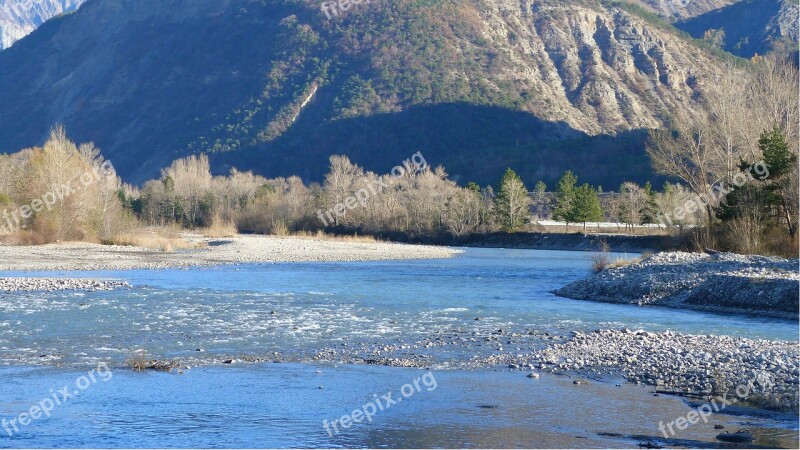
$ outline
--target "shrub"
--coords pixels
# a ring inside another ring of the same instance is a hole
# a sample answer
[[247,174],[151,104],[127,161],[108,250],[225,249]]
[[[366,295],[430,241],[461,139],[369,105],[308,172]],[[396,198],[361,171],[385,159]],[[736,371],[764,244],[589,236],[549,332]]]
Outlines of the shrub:
[[610,262],[610,247],[605,239],[601,239],[600,242],[598,251],[592,254],[591,258],[592,264],[592,268],[594,272],[598,273],[604,270],[609,266]]
[[210,225],[206,228],[202,229],[202,234],[210,238],[219,238],[232,237],[238,235],[238,230],[235,223],[229,220],[223,220],[217,212],[212,218]]

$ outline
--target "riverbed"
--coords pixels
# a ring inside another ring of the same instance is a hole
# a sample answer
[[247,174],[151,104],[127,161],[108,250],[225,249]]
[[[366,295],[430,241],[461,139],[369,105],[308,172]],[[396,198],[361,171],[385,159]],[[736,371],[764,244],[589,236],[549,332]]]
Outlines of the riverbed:
[[[630,436],[660,436],[659,422],[673,420],[691,410],[684,398],[654,394],[652,388],[628,383],[613,374],[589,380],[577,374],[527,376],[534,368],[508,366],[505,362],[569,340],[573,331],[626,328],[703,335],[709,334],[797,342],[798,322],[662,308],[589,302],[559,298],[551,292],[590,273],[589,253],[527,250],[467,249],[453,258],[398,261],[248,264],[182,269],[34,273],[39,276],[116,279],[132,286],[109,292],[25,292],[0,296],[0,378],[0,418],[11,418],[102,362],[115,374],[111,381],[93,383],[74,400],[11,436],[0,432],[0,446],[113,446],[282,447],[286,446],[455,447],[601,447],[636,446],[643,439]],[[797,440],[797,417],[714,414],[714,422],[695,424],[676,438],[713,443],[717,424],[732,432],[739,428],[755,429],[760,445],[785,445]],[[437,377],[438,389],[420,392],[375,419],[330,436],[321,424],[351,412],[376,395],[400,387],[429,371]],[[134,373],[125,362],[142,352],[155,359],[180,363],[173,373]],[[4,272],[4,276],[31,276],[29,272]]]

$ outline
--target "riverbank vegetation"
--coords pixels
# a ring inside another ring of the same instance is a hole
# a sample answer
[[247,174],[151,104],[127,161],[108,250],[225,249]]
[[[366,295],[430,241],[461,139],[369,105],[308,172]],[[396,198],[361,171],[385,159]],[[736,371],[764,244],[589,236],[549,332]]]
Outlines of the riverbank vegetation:
[[748,68],[731,65],[707,91],[708,115],[693,117],[676,114],[672,129],[652,131],[647,150],[656,171],[681,181],[694,199],[705,199],[690,206],[702,214],[701,226],[692,236],[697,248],[719,248],[746,253],[784,254],[798,256],[797,226],[798,220],[798,124],[800,120],[800,109],[797,92],[798,70],[792,63],[768,58],[756,61]]
[[797,158],[798,134],[797,70],[793,66],[767,59],[748,69],[732,66],[707,95],[710,113],[707,117],[675,117],[672,129],[652,131],[647,149],[655,169],[679,182],[665,183],[661,190],[626,181],[615,192],[584,183],[571,170],[564,173],[552,192],[539,180],[532,191],[510,167],[496,186],[460,185],[450,179],[444,167],[418,167],[382,175],[364,170],[344,156],[332,156],[324,182],[307,184],[298,177],[267,178],[233,169],[225,176],[213,176],[208,157],[202,154],[176,160],[156,178],[139,187],[123,184],[93,145],[71,143],[62,127],[56,127],[43,147],[0,156],[0,226],[6,230],[0,237],[9,243],[34,244],[72,240],[81,240],[173,250],[189,246],[175,230],[192,229],[217,238],[243,233],[318,235],[327,232],[381,237],[404,236],[414,239],[456,238],[502,232],[536,231],[536,220],[554,219],[587,231],[587,222],[615,222],[620,232],[631,233],[636,225],[655,224],[655,228],[688,235],[695,249],[715,248],[746,253],[797,255],[798,181]]

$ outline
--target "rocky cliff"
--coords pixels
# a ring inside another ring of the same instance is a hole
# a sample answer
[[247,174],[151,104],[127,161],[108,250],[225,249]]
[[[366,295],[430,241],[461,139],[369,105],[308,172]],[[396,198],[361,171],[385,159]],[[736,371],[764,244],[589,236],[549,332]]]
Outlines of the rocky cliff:
[[57,15],[77,9],[85,0],[5,0],[0,3],[0,50],[10,47],[13,43],[29,34],[44,22]]
[[787,54],[797,51],[798,41],[798,23],[800,19],[800,7],[797,0],[744,0],[729,6],[709,12],[675,24],[679,28],[686,31],[696,38],[704,38],[734,54],[748,58],[757,54],[762,55],[772,52]]
[[651,9],[655,12],[661,15],[678,19],[684,19],[692,17],[735,3],[738,0],[639,0],[639,3]]
[[662,21],[625,5],[599,1],[519,0],[375,0],[352,7],[329,20],[317,5],[300,0],[253,1],[247,0],[166,0],[148,4],[131,0],[90,0],[77,13],[51,21],[14,47],[0,53],[0,151],[11,151],[41,142],[51,125],[60,121],[77,141],[94,140],[128,180],[138,182],[153,176],[175,158],[208,151],[220,172],[233,165],[272,176],[294,174],[317,180],[326,169],[328,154],[345,153],[372,170],[386,170],[411,153],[422,151],[433,164],[444,164],[456,179],[495,182],[510,165],[532,183],[538,178],[552,183],[566,168],[575,170],[591,182],[614,186],[628,178],[642,182],[651,175],[642,144],[643,129],[663,126],[674,111],[696,112],[704,85],[722,68],[722,60]]

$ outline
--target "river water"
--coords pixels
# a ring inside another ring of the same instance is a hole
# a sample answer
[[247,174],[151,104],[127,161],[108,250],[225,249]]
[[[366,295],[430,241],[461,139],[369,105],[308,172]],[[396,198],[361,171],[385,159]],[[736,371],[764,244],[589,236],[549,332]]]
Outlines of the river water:
[[[4,275],[107,277],[129,281],[134,288],[112,292],[7,294],[0,296],[0,419],[12,420],[65,385],[72,386],[102,361],[114,375],[106,381],[98,376],[73,391],[80,393],[26,426],[0,431],[0,447],[56,446],[61,447],[299,447],[322,446],[413,447],[582,447],[636,446],[630,435],[659,435],[658,423],[686,415],[690,408],[679,398],[651,395],[652,390],[611,379],[575,386],[569,377],[545,375],[536,381],[504,367],[484,367],[470,362],[502,352],[528,352],[547,342],[523,338],[529,334],[568,335],[570,331],[620,327],[699,334],[716,334],[797,341],[798,323],[661,308],[606,304],[557,298],[551,291],[589,273],[588,253],[526,250],[467,249],[454,259],[386,262],[267,264],[159,271],[10,273]],[[796,419],[715,415],[710,423],[692,426],[679,437],[713,443],[713,424],[760,430],[759,444],[780,445],[797,440]],[[436,389],[423,388],[365,422],[329,434],[321,423],[349,413],[382,394],[399,389],[428,373],[437,380]],[[150,358],[179,361],[190,368],[178,373],[132,372],[125,362],[144,350]],[[354,363],[370,362],[370,354],[389,345],[399,358],[411,355],[425,363],[415,368],[387,367]],[[503,339],[488,339],[503,329]]]

